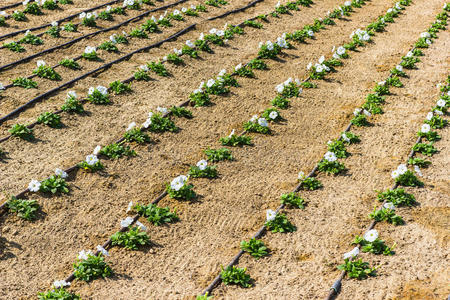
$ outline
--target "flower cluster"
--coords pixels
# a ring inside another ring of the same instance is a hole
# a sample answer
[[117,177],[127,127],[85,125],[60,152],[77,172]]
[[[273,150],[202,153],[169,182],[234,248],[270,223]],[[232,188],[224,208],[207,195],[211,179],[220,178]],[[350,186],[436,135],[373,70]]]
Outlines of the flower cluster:
[[95,12],[89,13],[91,12],[85,13],[87,12],[83,12],[79,15],[79,19],[83,20],[81,22],[84,26],[91,27],[96,27],[96,19],[98,18],[98,14]]

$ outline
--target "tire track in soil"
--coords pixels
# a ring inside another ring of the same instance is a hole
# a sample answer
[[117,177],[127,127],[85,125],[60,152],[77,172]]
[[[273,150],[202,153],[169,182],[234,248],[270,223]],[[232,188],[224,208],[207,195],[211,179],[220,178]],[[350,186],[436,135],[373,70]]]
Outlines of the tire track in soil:
[[[392,89],[397,96],[389,96],[385,108],[385,114],[374,118],[375,127],[353,130],[363,138],[361,144],[349,147],[352,156],[344,161],[352,176],[325,177],[319,176],[325,187],[322,191],[302,193],[310,203],[305,212],[295,213],[289,216],[290,220],[299,227],[299,231],[290,235],[277,235],[271,234],[264,239],[269,248],[274,249],[275,255],[262,261],[255,261],[248,256],[242,259],[240,266],[246,266],[257,283],[256,287],[248,290],[232,287],[222,287],[214,294],[220,297],[255,299],[262,293],[269,296],[289,297],[294,289],[300,298],[305,299],[325,297],[327,290],[339,273],[335,267],[342,262],[342,255],[351,248],[350,243],[354,235],[363,233],[369,221],[367,215],[376,203],[374,190],[383,190],[391,185],[390,171],[404,161],[415,140],[415,134],[430,107],[436,100],[436,94],[432,88],[445,78],[449,62],[442,55],[442,50],[448,47],[449,35],[447,30],[439,33],[439,39],[426,52],[423,62],[418,64],[419,70],[407,72],[412,77],[408,80],[402,79],[405,85],[404,89]],[[405,275],[414,277],[427,271],[433,275],[435,269],[439,269],[447,254],[443,253],[441,248],[433,248],[436,243],[431,235],[415,224],[407,209],[398,209],[400,215],[404,217],[408,225],[395,227],[381,223],[377,224],[377,228],[388,245],[397,242],[396,255],[390,257],[362,254],[362,258],[374,265],[380,265],[379,276],[363,281],[345,279],[339,299],[350,299],[357,295],[366,299],[390,299],[396,295],[396,291],[404,282]],[[408,18],[410,23],[419,11],[426,12],[427,19],[419,24],[405,26],[405,22],[399,21],[389,26],[388,31],[398,33],[400,28],[408,28],[407,36],[411,36],[410,44],[415,41],[420,33],[430,22],[440,7],[438,3],[427,7],[425,3],[421,3]],[[392,67],[405,52],[389,50],[382,61],[383,65]],[[349,99],[363,99],[365,93],[349,93]],[[376,56],[375,50],[363,53],[363,56]],[[417,198],[422,202],[416,190],[410,190]],[[383,35],[382,39],[387,39],[393,35]],[[377,76],[375,82],[386,77]],[[391,52],[396,58],[391,63]],[[366,74],[375,74],[374,70]],[[357,87],[359,82],[355,81]]]

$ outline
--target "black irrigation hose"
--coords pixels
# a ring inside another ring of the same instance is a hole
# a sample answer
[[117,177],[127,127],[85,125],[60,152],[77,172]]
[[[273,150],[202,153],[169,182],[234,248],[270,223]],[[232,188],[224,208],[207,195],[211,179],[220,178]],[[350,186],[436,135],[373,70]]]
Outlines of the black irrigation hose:
[[144,17],[156,11],[166,9],[184,2],[189,0],[178,0],[178,1],[170,4],[149,10],[141,14],[116,25],[93,32],[79,37],[71,40],[67,42],[47,49],[24,58],[4,65],[0,67],[0,71],[1,71],[14,66],[28,61],[34,58],[53,51],[73,44],[79,41],[89,37],[94,36],[98,34],[114,30],[122,26]]
[[206,20],[210,21],[214,20],[227,16],[231,14],[234,14],[245,10],[255,5],[260,2],[265,1],[263,0],[254,0],[254,1],[248,4],[247,6],[243,7],[233,10],[224,13],[224,14],[212,17]]
[[0,10],[4,10],[16,7],[22,5],[22,2],[18,2],[18,3],[11,4],[1,7],[0,6]]
[[[76,17],[81,13],[84,12],[86,13],[109,5],[114,4],[121,1],[122,0],[115,0],[97,6],[80,12],[76,14],[73,14],[64,18],[57,20],[55,20],[59,23],[66,21],[67,21]],[[51,26],[50,22],[49,24],[46,24],[35,27],[25,29],[13,32],[3,35],[0,36],[0,40],[23,33],[29,30],[32,31],[38,30],[44,28]],[[1,7],[0,10],[2,9]]]
[[[153,48],[158,47],[163,44],[176,38],[186,33],[192,29],[196,26],[196,24],[192,24],[167,38],[163,40],[153,44],[141,48],[131,52],[117,59],[105,64],[100,67],[90,71],[69,81],[50,90],[32,99],[23,105],[22,105],[1,118],[0,119],[0,125],[4,122],[9,118],[14,115],[22,111],[27,107],[35,103],[59,90],[72,84],[93,74],[108,68],[112,66],[112,65],[130,58],[132,56],[137,53],[146,51]],[[0,142],[4,141],[2,139]],[[187,0],[180,0],[185,1]]]

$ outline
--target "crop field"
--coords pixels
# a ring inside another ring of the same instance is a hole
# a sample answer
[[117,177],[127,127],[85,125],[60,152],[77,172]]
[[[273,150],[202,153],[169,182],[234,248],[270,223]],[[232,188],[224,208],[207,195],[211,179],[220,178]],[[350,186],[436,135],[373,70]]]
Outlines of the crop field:
[[442,0],[243,0],[93,0],[2,0],[0,10],[0,299],[344,299],[446,299],[450,294],[450,171],[450,50],[450,3]]

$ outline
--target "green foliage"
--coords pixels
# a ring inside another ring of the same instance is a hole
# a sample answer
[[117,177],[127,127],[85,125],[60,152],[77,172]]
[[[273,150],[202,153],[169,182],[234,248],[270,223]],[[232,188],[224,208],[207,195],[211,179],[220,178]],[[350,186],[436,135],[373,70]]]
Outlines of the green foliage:
[[59,81],[61,80],[61,76],[51,67],[46,65],[42,65],[38,67],[33,71],[33,74],[35,74],[39,77],[42,78],[51,79],[49,80]]
[[208,296],[208,292],[206,292],[205,295],[198,295],[196,298],[196,300],[212,300],[213,298],[212,296]]
[[90,165],[85,161],[81,162],[78,165],[79,168],[89,172],[95,172],[104,169],[104,167],[100,161],[96,162],[94,165]]
[[192,200],[196,198],[197,196],[195,192],[193,191],[194,185],[185,183],[179,190],[172,189],[170,185],[171,184],[167,184],[166,189],[167,192],[170,197],[174,199],[181,200]]
[[232,134],[231,136],[223,137],[219,139],[219,141],[222,145],[227,146],[234,146],[232,147],[247,145],[252,145],[251,138],[251,137],[244,135],[238,135]]
[[182,54],[187,55],[188,55],[193,58],[198,58],[198,52],[194,49],[186,45],[184,45],[182,49]]
[[167,55],[167,61],[176,65],[182,65],[184,63],[183,59],[179,57],[176,53],[171,53]]
[[151,79],[147,72],[145,70],[139,69],[134,73],[134,78],[139,81],[149,81]]
[[78,28],[78,25],[76,24],[72,24],[74,23],[70,22],[66,24],[65,24],[63,28],[64,31],[71,32],[76,32]]
[[363,114],[358,114],[356,117],[355,115],[351,121],[352,124],[359,127],[364,126],[369,126],[370,124],[367,119],[365,115]]
[[60,36],[60,34],[61,28],[57,26],[51,26],[46,32],[46,33],[55,38],[59,38]]
[[42,4],[42,8],[50,10],[54,10],[58,8],[59,8],[58,3],[52,0],[47,0]]
[[113,42],[110,41],[106,41],[104,42],[98,46],[98,49],[104,50],[110,52],[118,52],[118,48],[117,47]]
[[177,132],[179,129],[172,120],[171,121],[168,117],[164,117],[159,113],[153,113],[150,119],[151,119],[151,123],[148,128],[150,131],[155,132],[167,132],[165,131],[173,132]]
[[285,85],[281,95],[286,98],[298,97],[300,92],[298,87],[295,83],[291,82],[287,85]]
[[38,86],[37,82],[34,81],[30,79],[22,77],[18,77],[12,81],[13,85],[16,86],[22,87],[26,89],[37,88]]
[[252,20],[246,20],[245,22],[244,20],[244,25],[251,27],[260,29],[263,28],[263,24],[260,23]]
[[80,114],[84,112],[84,109],[82,103],[74,97],[70,96],[65,100],[65,103],[61,106],[61,110],[62,110],[69,113],[75,112]]
[[361,245],[361,251],[375,254],[392,255],[396,253],[392,250],[393,248],[394,247],[391,248],[386,245],[385,245],[384,241],[377,238],[377,239],[372,242],[366,241],[364,238],[357,235],[352,242],[352,244],[357,244]]
[[207,167],[203,170],[202,170],[197,166],[190,166],[189,173],[190,176],[194,178],[216,178],[217,176],[217,171],[216,166],[205,166]]
[[40,124],[44,124],[50,127],[55,128],[60,128],[62,124],[61,121],[61,116],[53,113],[51,112],[45,112],[38,116],[37,122]]
[[341,134],[342,139],[344,143],[349,144],[359,143],[360,141],[360,140],[359,136],[349,131]]
[[273,220],[267,221],[266,220],[265,226],[267,229],[274,233],[278,232],[282,233],[293,232],[297,230],[296,226],[295,226],[287,219],[286,215],[279,213],[278,213]]
[[387,84],[378,84],[374,87],[373,91],[379,96],[388,95],[390,94],[389,88],[389,85]]
[[445,120],[441,117],[437,115],[434,115],[430,120],[426,120],[425,123],[429,124],[433,129],[441,129],[447,126],[448,122],[449,121]]
[[417,131],[417,136],[424,138],[426,138],[428,141],[433,142],[441,139],[441,136],[435,131],[430,131],[425,133],[420,131],[418,133]]
[[16,213],[19,217],[29,221],[34,220],[36,217],[36,213],[39,208],[39,206],[36,200],[31,200],[17,199],[17,198],[13,196],[7,201],[6,205],[10,211]]
[[116,95],[125,93],[130,92],[132,91],[131,86],[131,82],[130,84],[126,84],[122,82],[119,80],[112,82],[109,85],[110,88]]
[[82,19],[81,24],[88,27],[96,27],[97,25],[95,19],[95,17],[92,17],[88,18],[86,17]]
[[30,1],[27,5],[23,12],[26,13],[34,15],[41,15],[43,14],[38,4]]
[[124,232],[117,232],[111,236],[112,245],[116,245],[124,248],[130,250],[138,250],[138,246],[143,246],[149,244],[149,237],[146,232],[141,232],[138,227],[134,227]]
[[159,19],[157,22],[157,24],[162,26],[163,27],[171,27],[173,26],[170,21],[170,19],[166,18],[162,18],[164,19]]
[[407,170],[404,174],[399,175],[396,179],[395,177],[395,182],[402,186],[421,187],[425,184],[419,180],[411,170]]
[[211,48],[209,47],[208,43],[204,40],[196,40],[195,42],[195,46],[202,51],[206,52],[211,53],[213,52]]
[[254,78],[255,76],[255,75],[251,68],[247,66],[243,66],[235,71],[236,73],[237,74],[242,77]]
[[418,143],[413,146],[412,150],[413,150],[416,152],[429,156],[431,156],[438,151],[434,146],[432,142],[428,143]]
[[166,223],[173,223],[180,220],[178,216],[175,209],[171,212],[169,207],[158,207],[157,205],[149,203],[151,204],[145,205],[147,206],[138,204],[133,207],[137,213],[146,218],[151,223],[154,225],[159,226]]
[[88,95],[87,100],[93,104],[102,105],[110,104],[111,102],[109,98],[108,94],[104,94],[98,90],[96,89],[95,89]]
[[0,27],[4,27],[8,25],[7,24],[4,16],[0,16]]
[[12,42],[8,43],[4,43],[3,46],[8,49],[14,52],[19,52],[17,53],[24,52],[25,52],[25,48],[23,46],[16,42]]
[[139,128],[135,127],[125,132],[124,137],[124,139],[128,142],[135,142],[139,144],[149,143],[151,140],[149,136],[149,135],[144,132]]
[[148,38],[148,35],[143,29],[139,28],[135,28],[129,33],[130,37],[132,37],[146,39]]
[[16,21],[22,22],[27,20],[27,18],[25,14],[23,12],[19,11],[15,11],[12,15],[11,13],[11,17]]
[[206,155],[208,160],[212,162],[215,162],[225,160],[233,160],[233,158],[232,154],[230,150],[226,148],[222,148],[218,149],[210,149],[204,150],[204,152]]
[[328,151],[332,152],[339,158],[345,158],[349,156],[349,154],[346,149],[346,147],[343,141],[339,140],[335,140],[330,143],[330,141],[327,145],[328,149]]
[[152,33],[159,32],[159,29],[157,23],[152,20],[149,20],[141,26],[142,29],[147,32]]
[[394,75],[394,76],[389,77],[386,81],[386,84],[391,86],[398,87],[403,87],[403,83],[400,81],[399,77],[398,77]]
[[189,119],[193,117],[192,112],[187,109],[183,107],[180,107],[174,106],[169,109],[172,114],[177,117],[182,118],[182,117],[187,118]]
[[297,195],[293,192],[289,193],[281,195],[281,202],[282,204],[296,208],[304,209],[305,204],[305,200],[301,197]]
[[241,241],[240,246],[242,250],[249,253],[249,254],[257,259],[268,255],[269,254],[269,250],[261,240],[258,240],[254,238],[253,238],[248,241]]
[[305,178],[302,182],[301,188],[304,190],[316,190],[322,187],[323,186],[321,182],[317,179],[313,177],[307,177],[309,178]]
[[106,263],[103,256],[99,254],[98,256],[88,255],[88,259],[84,260],[77,259],[77,262],[73,264],[74,270],[74,274],[75,278],[88,282],[94,279],[101,277],[105,278],[112,275],[112,270]]
[[92,51],[88,53],[84,52],[83,52],[82,56],[83,58],[91,61],[95,61],[99,60],[99,59],[98,55],[96,51]]
[[207,5],[213,6],[216,7],[220,7],[222,5],[227,5],[228,3],[227,1],[223,0],[206,0],[205,3]]
[[111,159],[117,159],[122,157],[123,156],[127,156],[131,157],[132,156],[136,156],[136,152],[133,150],[128,146],[124,146],[120,144],[114,143],[113,143],[104,147],[100,150],[99,154],[106,156]]
[[323,160],[319,162],[318,167],[319,171],[329,174],[336,175],[345,171],[346,169],[346,167],[341,163],[337,161],[335,161],[331,162],[325,159],[323,159]]
[[[265,109],[263,113],[261,115],[262,118],[264,118],[269,121],[274,122],[278,122],[282,120],[282,118],[278,110],[277,109],[272,107],[272,108]],[[271,117],[271,113],[272,113],[274,112],[276,113],[276,117],[272,119]]]
[[304,81],[306,82],[302,82],[301,85],[304,88],[317,88],[317,84],[314,83],[309,81]]
[[32,139],[33,137],[32,129],[28,128],[26,125],[22,124],[14,124],[12,128],[8,130],[11,135],[15,137],[18,137],[22,139]]
[[249,121],[243,124],[244,129],[248,132],[253,132],[265,134],[270,134],[271,132],[271,131],[269,127],[260,125],[257,121],[253,122],[251,121]]
[[385,221],[394,225],[400,225],[404,224],[404,221],[401,216],[394,214],[396,213],[392,210],[384,207],[378,210],[375,207],[373,212],[369,214],[369,218],[374,220],[378,222]]
[[[81,296],[67,292],[64,288],[58,288],[51,291],[38,293],[38,299],[41,300],[81,300]],[[62,1],[68,1],[66,0],[60,0],[60,4],[61,2]]]
[[52,176],[42,181],[39,190],[44,193],[50,193],[54,194],[59,193],[63,193],[67,194],[69,193],[69,189],[65,179],[61,178],[60,176],[52,175]]
[[[235,266],[230,266],[225,269],[224,270],[222,266],[222,270],[220,274],[222,281],[225,285],[238,285],[242,287],[247,288],[252,286],[251,282],[251,278],[249,274],[246,273],[246,268],[239,268]],[[212,0],[207,0],[210,1],[214,1]]]
[[274,43],[276,44],[272,44],[272,46],[268,46],[267,44],[262,45],[259,50],[258,54],[258,58],[267,59],[272,59],[276,57],[277,57],[277,55],[281,53],[281,48],[278,44]]
[[281,109],[285,109],[289,108],[290,104],[290,100],[287,99],[281,95],[277,95],[271,102],[272,105]]
[[103,11],[98,14],[98,18],[103,20],[112,21],[114,18],[111,12],[109,11]]
[[390,202],[396,206],[406,206],[410,207],[416,204],[417,204],[415,197],[412,194],[406,193],[404,189],[399,188],[391,190],[387,190],[383,192],[378,192],[377,198],[380,202],[387,201],[385,202]]
[[23,38],[19,40],[19,43],[22,43],[34,45],[39,45],[43,44],[43,42],[41,38],[37,37],[37,36],[30,33],[27,33]]
[[149,62],[151,63],[147,64],[150,70],[151,70],[160,76],[164,76],[166,77],[170,75],[166,68],[165,67],[161,62]]
[[431,161],[425,160],[426,159],[415,157],[417,158],[412,158],[408,160],[408,164],[412,165],[416,165],[420,167],[420,168],[427,167],[430,165],[431,165]]
[[211,103],[211,101],[208,93],[201,92],[197,92],[195,93],[191,93],[189,97],[190,101],[194,104],[195,107],[206,106],[210,105]]
[[345,270],[350,278],[355,278],[359,280],[365,279],[369,276],[376,276],[376,268],[370,268],[369,263],[367,262],[363,262],[362,259],[354,260],[350,261],[349,259],[345,259],[345,263],[341,265],[337,266],[339,270]]
[[65,67],[73,70],[77,70],[81,69],[81,66],[73,59],[63,59],[58,63],[61,65]]
[[268,69],[268,68],[267,64],[263,61],[259,59],[252,59],[248,64],[249,67],[253,69],[264,70]]

